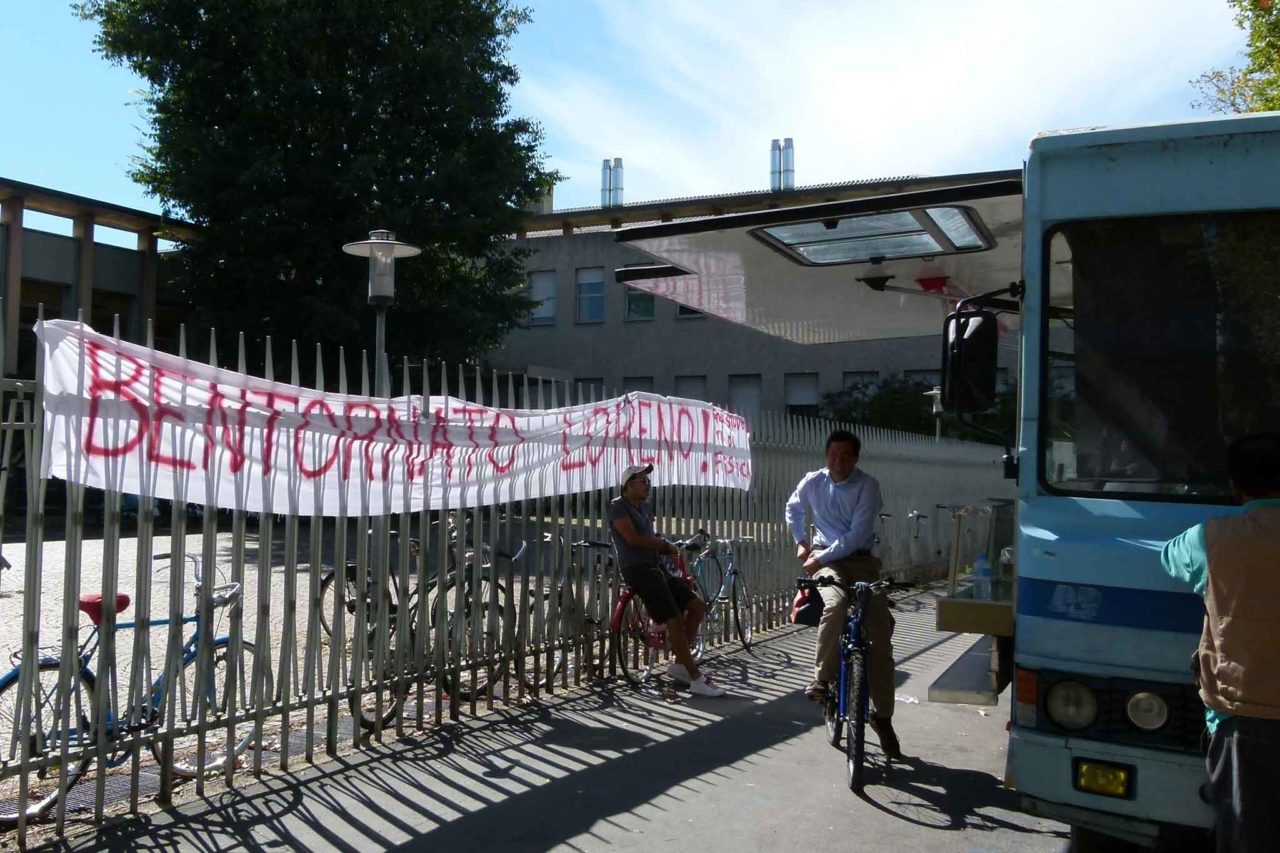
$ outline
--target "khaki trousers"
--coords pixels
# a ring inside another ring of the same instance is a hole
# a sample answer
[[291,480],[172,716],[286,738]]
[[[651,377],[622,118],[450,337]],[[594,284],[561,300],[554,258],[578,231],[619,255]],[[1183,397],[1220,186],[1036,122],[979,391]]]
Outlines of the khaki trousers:
[[[894,621],[888,607],[887,599],[881,594],[872,597],[862,623],[863,638],[868,644],[869,684],[870,696],[876,716],[889,719],[894,713],[894,662],[892,644]],[[815,679],[834,685],[838,682],[839,660],[839,644],[851,596],[841,588],[827,586],[818,588],[824,603],[824,610],[819,623],[815,661]],[[829,564],[815,573],[814,577],[837,577],[846,583],[861,581],[875,581],[880,579],[881,561],[875,557],[849,557]]]

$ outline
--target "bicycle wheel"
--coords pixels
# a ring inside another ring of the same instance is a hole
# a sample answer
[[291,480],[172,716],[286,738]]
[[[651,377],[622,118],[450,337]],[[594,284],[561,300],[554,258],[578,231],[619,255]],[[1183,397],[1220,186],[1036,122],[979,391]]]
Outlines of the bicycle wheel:
[[849,731],[846,740],[846,768],[848,785],[853,792],[861,794],[864,786],[865,748],[865,734],[868,712],[868,697],[865,649],[858,648],[851,651],[845,665],[846,713],[849,723]]
[[[469,699],[472,695],[481,696],[502,680],[512,662],[501,649],[506,621],[506,609],[502,602],[503,591],[501,586],[493,586],[486,580],[482,580],[473,595],[470,584],[465,584],[462,602],[458,602],[459,589],[456,583],[450,583],[445,592],[446,622],[446,639],[450,656],[457,654],[460,664],[456,685],[451,690],[460,698]],[[437,620],[434,597],[428,619],[434,630]],[[496,608],[492,606],[494,591],[498,594]]]
[[[252,742],[254,725],[249,715],[256,706],[272,701],[271,674],[267,667],[262,694],[255,697],[253,687],[255,648],[251,642],[242,641],[240,660],[233,660],[230,640],[225,639],[214,642],[210,671],[200,680],[198,655],[187,661],[181,670],[174,702],[174,729],[179,730],[197,726],[202,719],[211,724],[205,734],[202,750],[196,733],[176,735],[173,742],[173,774],[180,778],[212,777],[224,772],[229,761],[234,763]],[[169,698],[162,684],[156,699],[161,720],[167,712]],[[157,762],[162,761],[162,743],[154,740],[150,746]],[[243,718],[232,727],[220,722],[232,716]]]
[[[322,629],[326,637],[332,637],[335,599],[341,587],[343,596],[342,610],[344,623],[343,635],[346,643],[351,644],[358,610],[359,595],[355,567],[347,567],[344,572],[345,582],[340,586],[336,581],[336,572],[329,572],[322,578],[320,588],[320,618]],[[367,646],[371,646],[376,634],[378,614],[374,606],[375,598],[372,591],[373,579],[370,575],[366,582],[365,602],[366,606]],[[395,575],[388,575],[389,587],[386,592],[387,610],[390,616],[389,633],[395,635],[398,610],[398,585]]]
[[753,635],[754,609],[745,577],[739,571],[734,573],[731,594],[731,609],[734,628],[740,641],[745,649],[750,649]]
[[723,587],[723,568],[715,555],[710,555],[696,562],[692,575],[696,579],[702,595],[707,605],[707,613],[704,623],[718,626],[724,612],[724,603],[720,594]]
[[564,680],[572,680],[576,678],[575,656],[575,646],[582,643],[583,651],[589,648],[591,652],[590,658],[581,662],[584,676],[589,679],[603,678],[608,662],[608,651],[598,637],[599,620],[582,612],[570,586],[566,585],[559,596],[560,635],[550,640],[556,646],[551,665],[542,676],[541,685],[544,689],[554,689],[562,674],[568,670]]
[[323,577],[320,584],[320,609],[319,616],[322,629],[326,637],[332,637],[335,603],[334,599],[340,587],[344,592],[343,609],[348,616],[354,616],[356,609],[356,598],[350,584],[345,583],[340,586],[336,581],[337,576],[335,572],[328,572]]
[[828,743],[832,746],[838,748],[844,730],[844,721],[839,714],[838,698],[834,689],[828,692],[827,697],[823,703],[823,711]]
[[625,681],[634,686],[642,685],[649,677],[656,659],[656,651],[649,646],[649,633],[653,623],[638,596],[632,596],[626,603],[618,620],[611,630],[610,639],[610,653]]
[[[59,720],[60,694],[58,687],[60,663],[51,662],[38,665],[29,709],[30,723],[23,731],[19,731],[21,668],[14,670],[16,678],[0,691],[0,766],[12,769],[13,773],[0,780],[0,825],[15,825],[23,811],[29,821],[43,818],[55,807],[59,798],[60,754],[65,744],[68,750],[68,760],[66,766],[66,790],[70,790],[89,766],[90,760],[83,750],[93,743],[90,721],[92,690],[79,671],[73,671],[69,697],[68,721],[65,725]],[[17,773],[23,741],[29,742],[31,763],[42,765],[25,774],[27,793],[25,807],[20,807],[18,800],[23,774]]]
[[[372,684],[376,681],[372,658],[368,660],[363,668],[360,693],[350,695],[349,704],[353,718],[366,730],[375,730],[380,722],[383,728],[390,726],[399,715],[409,692],[409,682],[407,677],[399,676],[396,670],[393,646],[389,651],[383,669],[383,687],[381,692]],[[381,700],[382,714],[377,712]]]
[[[398,606],[398,588],[393,586],[387,593],[387,606],[390,617],[386,647],[380,671],[382,684],[381,689],[377,688],[379,669],[376,664],[377,652],[377,625],[372,620],[366,638],[365,655],[362,661],[351,663],[360,667],[360,692],[350,694],[349,705],[353,718],[363,728],[371,731],[391,725],[400,714],[410,691],[412,667],[412,656],[417,634],[414,621],[417,590],[411,590],[404,609]],[[407,628],[397,631],[398,624],[402,618],[407,620]],[[401,660],[399,648],[400,644],[405,644],[405,657]],[[370,619],[374,620],[374,612],[369,610]],[[348,681],[348,687],[355,683],[353,679]]]

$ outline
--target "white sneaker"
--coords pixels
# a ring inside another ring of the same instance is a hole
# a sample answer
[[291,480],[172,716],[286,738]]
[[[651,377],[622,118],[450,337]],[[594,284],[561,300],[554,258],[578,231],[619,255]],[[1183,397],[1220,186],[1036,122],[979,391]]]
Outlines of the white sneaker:
[[672,661],[667,668],[666,672],[667,676],[679,685],[686,686],[690,684],[693,680],[689,672],[685,666],[676,661]]
[[696,680],[689,683],[689,690],[691,694],[699,696],[714,697],[720,697],[726,695],[726,690],[713,683],[709,677],[703,674]]

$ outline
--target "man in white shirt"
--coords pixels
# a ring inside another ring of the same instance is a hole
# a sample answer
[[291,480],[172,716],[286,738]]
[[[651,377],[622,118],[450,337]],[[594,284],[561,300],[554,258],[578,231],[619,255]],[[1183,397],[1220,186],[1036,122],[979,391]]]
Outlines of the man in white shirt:
[[[797,556],[806,575],[837,577],[846,583],[879,580],[882,562],[872,555],[876,522],[883,505],[877,480],[856,468],[862,446],[858,437],[843,429],[831,432],[826,445],[826,467],[804,475],[786,505],[786,519],[797,546]],[[894,662],[892,648],[893,620],[884,596],[874,595],[863,618],[864,637],[868,640],[869,686],[874,711],[870,720],[887,758],[901,758],[900,747],[891,723],[894,707]],[[825,606],[818,628],[814,678],[804,693],[816,702],[825,702],[830,688],[838,681],[839,643],[849,605],[849,596],[842,588],[826,586],[818,588]],[[810,542],[805,529],[806,510],[812,516],[814,539]]]

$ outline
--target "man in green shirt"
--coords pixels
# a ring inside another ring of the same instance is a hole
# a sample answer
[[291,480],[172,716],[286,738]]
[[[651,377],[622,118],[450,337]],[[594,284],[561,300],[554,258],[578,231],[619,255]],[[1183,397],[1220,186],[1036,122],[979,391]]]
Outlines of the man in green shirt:
[[1227,450],[1227,472],[1235,498],[1244,507],[1240,515],[1210,519],[1187,530],[1164,545],[1161,561],[1168,573],[1190,585],[1205,601],[1206,615],[1194,665],[1201,696],[1206,706],[1206,727],[1211,737],[1207,759],[1209,799],[1215,811],[1217,850],[1236,853],[1277,849],[1280,844],[1280,656],[1273,645],[1280,634],[1280,434],[1255,434],[1234,440]]

